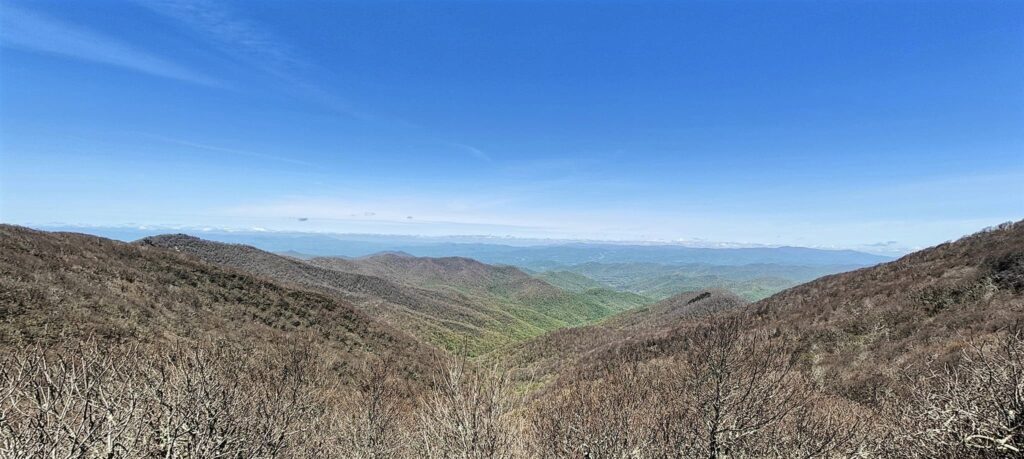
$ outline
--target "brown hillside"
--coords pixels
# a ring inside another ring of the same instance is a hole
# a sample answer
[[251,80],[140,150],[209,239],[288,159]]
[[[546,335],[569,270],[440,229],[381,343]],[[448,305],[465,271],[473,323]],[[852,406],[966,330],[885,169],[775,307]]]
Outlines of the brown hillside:
[[[1018,413],[1024,408],[1024,330],[1024,221],[989,230],[910,255],[891,263],[812,281],[746,307],[700,315],[662,314],[666,321],[631,320],[654,332],[632,332],[623,337],[621,328],[605,325],[556,332],[518,346],[509,356],[524,382],[543,384],[530,403],[538,435],[562,457],[599,450],[598,456],[619,456],[639,449],[657,457],[688,451],[682,456],[823,457],[1021,457],[1024,432]],[[651,315],[652,309],[625,314],[607,323]],[[686,308],[689,298],[671,302],[678,308]]]
[[957,354],[967,338],[980,337],[1003,330],[1024,318],[1024,221],[1007,224],[909,255],[895,261],[847,273],[828,276],[787,290],[759,302],[751,307],[753,326],[784,329],[797,335],[814,368],[824,382],[838,385],[860,397],[869,397],[882,384],[887,372],[928,365],[932,360],[940,363]]
[[145,244],[127,244],[97,237],[71,233],[48,233],[2,224],[0,236],[0,346],[23,346],[34,342],[43,345],[91,337],[104,342],[119,343],[226,340],[244,345],[306,342],[323,348],[326,357],[347,365],[364,360],[365,356],[394,354],[414,374],[426,374],[425,363],[436,353],[402,332],[375,321],[341,299],[283,285],[267,279],[205,263],[183,255]]
[[[760,330],[789,336],[803,357],[804,364],[821,382],[856,398],[868,395],[899,369],[934,367],[957,355],[967,339],[986,336],[1012,326],[1024,317],[1024,221],[988,230],[948,243],[914,253],[895,261],[851,272],[828,276],[787,290],[744,308],[712,307],[743,318],[749,331]],[[650,336],[631,345],[648,359],[683,351],[677,346],[696,322],[691,314],[677,315],[670,311],[686,311],[692,294],[684,294],[645,309],[632,311],[608,321],[638,322],[672,331]],[[659,307],[668,313],[655,314]]]

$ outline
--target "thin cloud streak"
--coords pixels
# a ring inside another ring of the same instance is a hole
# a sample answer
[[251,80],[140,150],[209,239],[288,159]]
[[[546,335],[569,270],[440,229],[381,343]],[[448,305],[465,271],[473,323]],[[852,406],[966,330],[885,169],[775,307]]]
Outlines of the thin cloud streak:
[[[420,124],[394,116],[373,113],[359,109],[344,97],[311,80],[307,75],[314,70],[323,74],[326,70],[303,58],[300,53],[284,39],[270,32],[258,23],[239,16],[216,0],[138,0],[141,5],[182,25],[196,33],[229,57],[266,73],[284,82],[291,96],[306,101],[330,112],[363,121],[387,124],[414,130],[426,130]],[[491,161],[490,155],[477,148],[457,142],[447,142],[451,145],[462,149],[482,160]]]
[[461,149],[467,152],[471,155],[479,159],[486,161],[492,161],[492,158],[485,152],[477,148],[470,145],[459,143],[453,143],[455,142],[449,144]]
[[141,5],[173,21],[191,31],[230,58],[265,73],[286,83],[285,87],[295,96],[313,103],[332,112],[363,120],[371,120],[378,117],[354,108],[344,99],[300,75],[314,68],[312,64],[301,58],[285,40],[269,32],[257,23],[242,18],[218,2],[203,0],[139,0]]
[[64,23],[34,12],[20,9],[5,4],[0,15],[0,44],[5,47],[35,52],[59,55],[79,60],[100,63],[120,67],[154,76],[214,87],[225,87],[222,82],[177,64],[135,48],[127,43],[89,30]]
[[314,164],[309,162],[283,157],[248,151],[203,144],[161,136],[149,134],[142,134],[148,137],[165,143],[192,148],[240,156],[276,161],[305,166],[314,166]]
[[254,23],[239,18],[226,8],[212,1],[194,0],[144,0],[139,3],[151,10],[181,23],[203,36],[223,52],[236,59],[244,61],[279,76],[290,74],[292,70],[307,65],[295,56],[294,52],[280,39]]

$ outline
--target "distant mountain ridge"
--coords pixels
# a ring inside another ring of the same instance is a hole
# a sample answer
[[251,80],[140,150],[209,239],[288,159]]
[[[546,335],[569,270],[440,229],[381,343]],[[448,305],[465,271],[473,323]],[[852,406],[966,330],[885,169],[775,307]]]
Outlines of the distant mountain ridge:
[[435,344],[453,349],[465,346],[472,353],[485,352],[497,346],[538,335],[549,330],[586,323],[649,302],[645,297],[611,291],[579,293],[567,292],[535,279],[511,266],[497,267],[464,258],[417,258],[405,254],[389,253],[360,258],[319,257],[308,260],[289,258],[244,245],[213,242],[186,235],[162,235],[141,239],[136,244],[160,247],[188,254],[209,262],[313,289],[351,301],[368,314]]
[[[811,266],[830,265],[873,265],[893,258],[850,250],[833,250],[797,247],[708,248],[656,243],[646,244],[555,241],[514,244],[502,238],[495,238],[493,242],[479,242],[480,238],[468,238],[469,242],[446,242],[437,238],[421,238],[406,236],[325,234],[316,233],[221,231],[192,232],[213,241],[251,245],[270,252],[292,251],[311,256],[333,256],[360,257],[382,252],[403,252],[422,257],[445,257],[458,256],[472,258],[488,264],[505,264],[534,269],[548,268],[592,262],[609,263],[645,262],[667,264],[685,264],[702,263],[718,265],[774,264]],[[126,241],[161,234],[161,229],[55,227],[51,229],[82,231]]]
[[670,265],[653,263],[607,263],[589,262],[576,265],[561,266],[538,274],[542,278],[550,272],[565,273],[556,275],[555,280],[574,274],[576,283],[588,279],[614,289],[632,292],[657,300],[664,299],[684,292],[714,289],[723,289],[731,291],[751,301],[759,300],[790,287],[825,275],[848,271],[862,267],[858,265],[837,265],[801,266],[766,264],[732,265],[689,264]]
[[671,245],[634,245],[575,243],[563,245],[518,248],[514,247],[489,248],[485,246],[469,247],[448,246],[437,250],[460,251],[467,253],[476,253],[475,258],[494,263],[503,263],[529,267],[542,266],[548,263],[552,266],[576,264],[589,262],[612,263],[644,262],[666,264],[687,264],[700,263],[724,265],[772,264],[813,266],[824,265],[870,265],[890,260],[889,258],[850,250],[828,250],[793,247],[765,248],[699,248]]

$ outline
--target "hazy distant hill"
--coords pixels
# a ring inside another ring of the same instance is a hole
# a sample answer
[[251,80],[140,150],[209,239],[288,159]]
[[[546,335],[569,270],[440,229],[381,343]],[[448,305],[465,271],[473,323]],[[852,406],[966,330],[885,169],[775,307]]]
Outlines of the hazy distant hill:
[[889,258],[850,250],[828,250],[794,247],[762,248],[698,248],[674,245],[642,245],[587,243],[572,243],[568,244],[523,247],[477,244],[450,244],[403,249],[418,255],[433,256],[439,253],[471,257],[485,262],[508,264],[538,269],[591,262],[608,263],[712,264],[724,265],[772,264],[810,266],[835,265],[871,265],[889,260]]
[[558,267],[559,272],[573,273],[619,290],[630,291],[657,300],[663,299],[683,292],[712,289],[725,289],[752,301],[760,300],[784,289],[825,275],[852,270],[861,267],[856,265],[802,266],[767,264],[735,265],[716,265],[700,264],[670,265],[654,263],[602,263],[591,262],[575,265]]
[[[571,242],[565,241],[521,240],[512,238],[432,237],[284,232],[208,231],[194,232],[208,240],[249,245],[271,252],[291,251],[316,256],[335,256],[360,257],[382,252],[402,252],[421,257],[468,257],[485,263],[511,265],[533,269],[547,269],[590,262],[607,263],[638,263],[736,265],[767,264],[806,266],[850,265],[865,266],[891,260],[887,257],[849,250],[828,250],[797,247],[703,248],[669,244],[646,244]],[[55,228],[50,229],[81,231],[126,241],[169,232],[167,229],[153,228],[144,229],[92,227],[88,228]]]

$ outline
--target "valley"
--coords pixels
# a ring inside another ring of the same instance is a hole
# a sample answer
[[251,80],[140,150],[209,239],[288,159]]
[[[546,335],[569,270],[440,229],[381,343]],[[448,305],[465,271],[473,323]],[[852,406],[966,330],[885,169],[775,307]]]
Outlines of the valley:
[[1024,12],[1024,0],[432,1],[378,0],[0,0],[0,459],[1024,459]]
[[549,279],[557,286],[559,282],[580,283],[590,282],[594,285],[608,287],[631,292],[656,300],[661,300],[683,292],[698,290],[719,289],[729,290],[751,301],[757,301],[785,289],[822,276],[857,269],[865,265],[833,265],[811,266],[766,264],[728,265],[699,264],[615,263],[588,262],[581,264],[561,266],[539,273],[540,278]]
[[425,257],[394,251],[357,257],[293,256],[181,234],[157,235],[126,243],[89,235],[0,226],[0,346],[5,350],[0,375],[0,447],[10,457],[86,452],[90,455],[204,457],[227,453],[265,457],[747,457],[936,457],[1011,457],[1021,448],[1024,432],[1016,417],[1024,366],[1024,222],[1010,223],[874,266],[745,264],[735,265],[584,262],[541,271],[487,263],[461,256]]
[[560,289],[510,266],[491,266],[466,258],[423,258],[388,253],[358,258],[317,257],[305,260],[284,257],[248,246],[211,242],[183,235],[142,238],[137,244],[163,248],[190,255],[207,262],[337,296],[359,305],[361,311],[450,351],[461,350],[475,355],[556,329],[590,323],[615,313],[641,306],[650,302],[646,297],[605,288],[576,292]]

